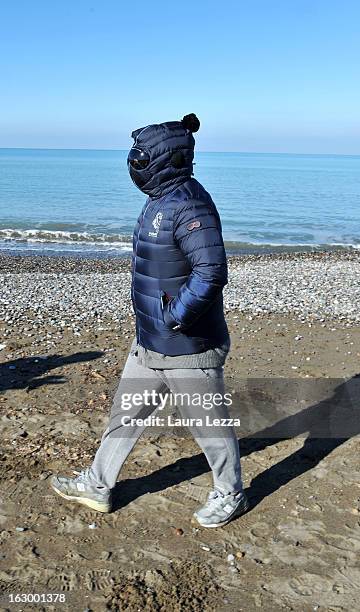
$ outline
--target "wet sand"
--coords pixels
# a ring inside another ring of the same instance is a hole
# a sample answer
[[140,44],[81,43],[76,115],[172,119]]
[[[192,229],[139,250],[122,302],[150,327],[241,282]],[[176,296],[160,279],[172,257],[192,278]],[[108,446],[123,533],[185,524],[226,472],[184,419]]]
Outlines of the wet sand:
[[[289,439],[277,439],[276,431],[259,427],[252,436],[239,432],[244,480],[251,503],[251,512],[220,530],[202,530],[191,523],[192,512],[204,501],[212,483],[208,467],[195,442],[180,431],[176,436],[147,433],[129,457],[116,490],[115,512],[104,516],[56,497],[48,486],[51,473],[70,473],[89,464],[98,444],[135,329],[129,306],[129,262],[70,260],[65,264],[58,259],[1,257],[2,287],[0,358],[2,452],[0,472],[0,576],[1,610],[15,609],[7,603],[7,593],[65,593],[67,602],[47,607],[17,605],[16,609],[52,610],[235,610],[357,610],[360,579],[359,444],[355,422],[350,439],[315,437],[311,418],[324,412],[324,399],[320,395],[313,405],[299,406],[299,412],[307,409],[305,421],[296,421]],[[356,307],[360,262],[357,256],[314,256],[231,258],[232,281],[225,303],[233,347],[225,368],[227,381],[250,380],[256,391],[256,380],[333,381],[335,389],[347,388],[360,372],[360,329]],[[268,276],[268,306],[259,311],[263,288],[261,280]],[[337,416],[346,408],[341,391]],[[323,276],[314,286],[314,274]],[[299,299],[301,281],[306,285]]]

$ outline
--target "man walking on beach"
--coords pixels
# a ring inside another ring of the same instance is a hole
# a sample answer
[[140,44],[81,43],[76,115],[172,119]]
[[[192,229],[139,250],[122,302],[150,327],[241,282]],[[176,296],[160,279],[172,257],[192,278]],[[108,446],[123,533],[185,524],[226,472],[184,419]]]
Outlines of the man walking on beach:
[[[112,406],[110,420],[92,464],[74,478],[54,476],[51,483],[54,490],[66,499],[73,500],[102,512],[111,511],[111,491],[115,486],[121,467],[146,426],[141,423],[159,407],[159,395],[164,390],[183,395],[190,389],[223,398],[211,407],[211,419],[222,419],[228,415],[224,399],[223,365],[230,347],[230,341],[223,310],[222,288],[227,284],[227,265],[219,216],[211,197],[198,181],[193,178],[194,133],[200,128],[200,121],[192,114],[178,121],[146,126],[133,132],[134,143],[128,155],[128,169],[133,182],[148,198],[137,222],[134,233],[132,271],[132,300],[136,318],[136,338],[132,344]],[[248,509],[248,503],[243,491],[238,443],[232,426],[207,427],[204,423],[204,407],[194,403],[189,393],[185,402],[178,406],[182,418],[192,418],[190,429],[206,457],[212,471],[214,488],[204,506],[193,515],[203,527],[221,527]],[[135,397],[135,391],[144,399],[125,406],[123,399]],[[145,391],[153,392],[151,402],[145,400]]]

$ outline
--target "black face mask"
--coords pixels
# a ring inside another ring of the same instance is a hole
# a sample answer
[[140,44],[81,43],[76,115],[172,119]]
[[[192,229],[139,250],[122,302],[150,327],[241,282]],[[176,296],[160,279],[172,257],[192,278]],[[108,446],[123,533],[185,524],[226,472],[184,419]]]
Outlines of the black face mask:
[[144,186],[149,179],[148,172],[147,174],[146,169],[150,162],[150,157],[148,153],[144,150],[139,148],[133,147],[130,151],[128,156],[127,163],[130,176],[135,185],[140,189]]

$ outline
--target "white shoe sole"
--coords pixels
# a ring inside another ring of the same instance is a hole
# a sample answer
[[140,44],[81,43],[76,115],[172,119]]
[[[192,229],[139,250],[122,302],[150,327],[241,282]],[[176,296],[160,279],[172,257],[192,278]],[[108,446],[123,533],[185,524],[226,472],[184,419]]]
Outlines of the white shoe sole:
[[110,504],[101,503],[91,499],[87,498],[73,496],[67,495],[62,492],[52,484],[51,485],[54,491],[63,498],[70,501],[74,501],[90,508],[99,512],[105,513],[109,513],[111,509]]
[[203,528],[219,528],[224,526],[231,522],[236,517],[232,517],[223,522],[219,523],[211,524],[204,524],[199,521],[196,516],[194,518],[196,522],[196,524]]

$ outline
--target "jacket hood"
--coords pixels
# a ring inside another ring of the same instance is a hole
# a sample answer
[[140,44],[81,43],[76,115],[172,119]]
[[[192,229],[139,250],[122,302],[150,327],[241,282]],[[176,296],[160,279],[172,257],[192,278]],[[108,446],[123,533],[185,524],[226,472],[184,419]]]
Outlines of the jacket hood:
[[173,121],[150,125],[134,130],[131,135],[134,140],[133,148],[143,149],[149,156],[150,160],[148,166],[141,170],[135,169],[128,163],[129,173],[136,186],[145,194],[153,199],[164,196],[191,178],[193,171],[193,163],[195,142],[192,132],[197,130],[200,124],[195,115],[191,114],[184,117],[183,121]]

